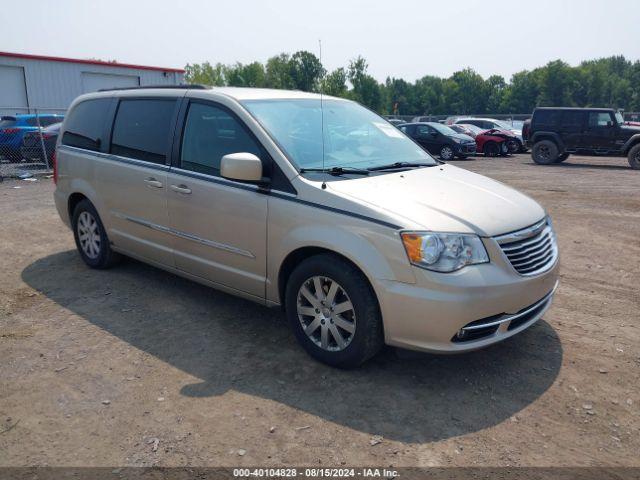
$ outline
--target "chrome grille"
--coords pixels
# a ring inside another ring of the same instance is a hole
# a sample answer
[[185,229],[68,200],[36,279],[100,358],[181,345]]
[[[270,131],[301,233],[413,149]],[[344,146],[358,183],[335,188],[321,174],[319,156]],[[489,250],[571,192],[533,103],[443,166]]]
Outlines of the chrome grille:
[[502,250],[513,267],[519,274],[529,276],[541,273],[549,269],[556,261],[558,254],[557,244],[555,234],[549,221],[545,218],[544,220],[532,226],[522,230],[501,236],[495,238]]

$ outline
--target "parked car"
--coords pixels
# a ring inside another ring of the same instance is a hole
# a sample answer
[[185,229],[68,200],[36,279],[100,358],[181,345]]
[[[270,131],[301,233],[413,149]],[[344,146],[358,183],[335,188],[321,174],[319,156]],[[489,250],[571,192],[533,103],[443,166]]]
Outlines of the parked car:
[[476,152],[484,154],[485,156],[492,157],[517,152],[519,148],[515,136],[510,132],[494,130],[484,130],[474,125],[460,124],[454,124],[449,127],[459,133],[467,135],[475,139],[476,145]]
[[447,126],[436,122],[427,122],[423,123],[411,123],[400,126],[399,129],[412,138],[426,150],[430,153],[437,155],[443,160],[450,160],[456,157],[461,158],[465,158],[476,153],[476,144],[475,140],[467,135],[458,133]]
[[397,127],[406,123],[404,120],[396,118],[390,118],[386,120],[388,121],[388,122]]
[[459,118],[454,122],[457,124],[469,124],[474,125],[485,130],[503,130],[512,132],[516,137],[519,144],[518,152],[525,152],[526,148],[522,136],[522,130],[518,128],[515,128],[507,122],[489,118]]
[[558,278],[558,251],[552,223],[540,204],[504,184],[436,160],[383,118],[352,101],[314,94],[306,92],[261,89],[176,87],[159,89],[142,88],[85,94],[74,101],[61,130],[54,171],[56,207],[62,220],[72,229],[79,255],[89,267],[100,269],[113,265],[122,253],[196,281],[268,306],[282,306],[298,340],[311,356],[336,367],[354,367],[374,355],[385,344],[439,353],[462,352],[481,348],[515,335],[537,322],[551,304]]
[[62,121],[64,117],[60,115],[47,114],[43,115],[27,114],[21,114],[12,116],[4,116],[0,117],[0,156],[3,156],[11,161],[16,162],[22,160],[21,148],[23,137],[27,132],[38,130],[38,124],[42,127],[46,127],[54,123],[58,123]]
[[612,109],[600,108],[554,108],[548,107],[535,109],[530,123],[526,128],[528,144],[532,146],[532,158],[536,163],[544,165],[563,162],[574,152],[583,155],[626,156],[631,167],[640,170],[640,127],[625,124],[622,114]]
[[42,132],[37,131],[26,132],[23,137],[22,144],[20,149],[22,158],[29,160],[34,160],[40,162],[44,162],[43,146],[46,153],[46,158],[49,165],[52,165],[53,157],[55,150],[55,146],[62,123],[55,123],[42,129]]

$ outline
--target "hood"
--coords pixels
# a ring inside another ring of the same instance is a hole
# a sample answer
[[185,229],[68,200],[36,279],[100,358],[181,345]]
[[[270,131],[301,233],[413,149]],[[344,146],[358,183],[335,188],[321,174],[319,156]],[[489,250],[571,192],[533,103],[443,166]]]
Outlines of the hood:
[[482,236],[495,236],[530,226],[543,218],[546,212],[538,203],[529,197],[499,182],[454,166],[444,164],[436,166],[328,183],[327,188],[342,196],[403,219],[408,228],[461,233],[476,233]]
[[455,133],[457,134],[449,135],[448,134],[449,138],[454,138],[459,139],[466,142],[474,142],[474,139],[468,135],[460,133]]
[[630,137],[636,134],[640,134],[640,124],[624,124],[619,126],[622,132],[624,132],[625,136]]

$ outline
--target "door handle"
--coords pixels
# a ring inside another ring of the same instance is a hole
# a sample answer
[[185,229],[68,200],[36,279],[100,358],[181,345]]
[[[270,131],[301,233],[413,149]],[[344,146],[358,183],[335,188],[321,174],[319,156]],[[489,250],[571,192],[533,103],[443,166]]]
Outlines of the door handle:
[[158,188],[162,188],[163,186],[162,182],[159,181],[152,177],[150,177],[144,180],[147,185],[151,187]]
[[183,184],[179,185],[173,185],[173,183],[170,187],[172,190],[178,193],[185,194],[191,194],[191,189],[187,187],[187,186]]

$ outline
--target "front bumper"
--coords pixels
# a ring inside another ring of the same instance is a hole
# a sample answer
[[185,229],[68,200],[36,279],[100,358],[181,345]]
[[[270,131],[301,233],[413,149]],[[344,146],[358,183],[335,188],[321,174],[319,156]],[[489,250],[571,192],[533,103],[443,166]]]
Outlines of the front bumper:
[[[497,245],[487,245],[491,263],[465,267],[459,271],[445,274],[425,270],[415,267],[416,283],[410,284],[394,281],[378,281],[375,286],[383,315],[386,343],[393,346],[437,353],[452,353],[476,350],[508,338],[524,330],[539,320],[551,305],[558,281],[559,263],[557,259],[551,268],[541,274],[529,277],[518,274],[501,253]],[[477,325],[484,328],[472,328]]]
[[458,144],[454,145],[454,152],[458,155],[474,155],[476,152],[476,146],[475,141],[474,143],[464,144]]

